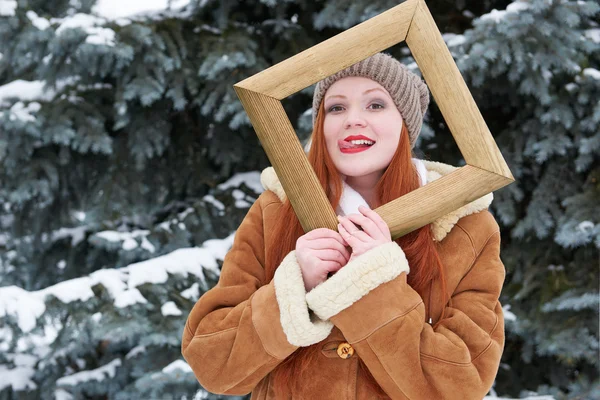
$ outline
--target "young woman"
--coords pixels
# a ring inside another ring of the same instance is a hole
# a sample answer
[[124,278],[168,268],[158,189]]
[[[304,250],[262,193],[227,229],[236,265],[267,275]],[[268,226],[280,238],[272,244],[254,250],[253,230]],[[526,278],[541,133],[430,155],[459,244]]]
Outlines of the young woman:
[[482,400],[494,383],[504,346],[504,318],[499,298],[506,272],[500,256],[500,228],[488,209],[493,197],[490,193],[394,241],[385,222],[372,210],[456,169],[450,165],[413,158],[412,153],[430,98],[425,82],[388,54],[379,53],[317,83],[313,104],[313,132],[308,158],[339,218],[338,232],[323,228],[304,233],[272,167],[263,170],[261,181],[266,190],[252,206],[235,235],[233,246],[226,256],[218,284],[199,299],[189,315],[182,337],[182,352],[201,385],[211,392],[231,395],[252,393],[251,399],[370,399],[381,398],[420,400],[445,399]]

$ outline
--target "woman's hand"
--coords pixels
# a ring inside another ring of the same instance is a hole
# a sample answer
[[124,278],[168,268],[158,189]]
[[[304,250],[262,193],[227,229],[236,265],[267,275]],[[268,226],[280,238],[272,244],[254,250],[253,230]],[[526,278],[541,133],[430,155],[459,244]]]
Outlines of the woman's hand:
[[350,257],[349,250],[346,248],[347,244],[338,232],[325,228],[317,228],[301,236],[296,243],[296,257],[301,269],[302,276],[304,281],[305,289],[308,292],[321,283],[325,281],[330,273],[334,273],[347,264]]
[[[338,216],[339,223],[338,229],[342,237],[352,248],[352,253],[349,261],[373,248],[385,243],[392,242],[391,234],[388,226],[376,212],[364,206],[360,206],[358,210],[362,214],[350,214],[345,217]],[[361,225],[362,231],[355,225]]]

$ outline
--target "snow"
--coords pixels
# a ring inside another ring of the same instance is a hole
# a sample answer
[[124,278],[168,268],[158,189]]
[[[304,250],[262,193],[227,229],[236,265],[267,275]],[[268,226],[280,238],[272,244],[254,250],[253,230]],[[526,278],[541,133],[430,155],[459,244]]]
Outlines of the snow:
[[32,380],[35,373],[35,369],[31,367],[16,367],[12,369],[8,369],[5,365],[0,365],[0,391],[11,385],[14,391],[22,391],[30,389],[37,389],[36,384]]
[[471,19],[475,18],[475,15],[472,11],[468,10],[463,10],[462,15],[470,19]]
[[27,11],[26,15],[33,25],[40,30],[44,30],[51,26],[50,21],[47,20],[47,19],[40,17],[34,11],[30,10],[31,11]]
[[497,23],[501,21],[504,17],[506,15],[506,11],[504,10],[499,11],[495,9],[493,9],[490,13],[481,15],[480,19],[483,20],[492,20]]
[[141,237],[141,247],[149,252],[154,253],[156,250],[154,246],[146,237],[150,234],[150,230],[135,230],[131,232],[121,232],[108,230],[96,233],[95,236],[101,238],[110,242],[116,242],[123,241],[122,246],[123,250],[129,251],[134,249],[138,247],[138,243],[135,238]]
[[48,294],[56,297],[64,303],[69,303],[76,300],[85,301],[95,296],[91,288],[93,282],[90,277],[80,277],[58,283],[47,288],[41,290],[37,292],[43,300]]
[[100,269],[89,275],[92,281],[92,286],[96,284],[101,283],[107,290],[112,297],[115,298],[122,292],[127,289],[127,285],[123,282],[128,278],[126,272],[119,269]]
[[18,120],[25,122],[35,121],[36,118],[33,114],[40,110],[41,106],[39,103],[35,102],[29,103],[26,107],[23,102],[19,101],[12,106],[10,110],[10,117],[9,117],[11,121]]
[[54,395],[55,400],[72,400],[73,398],[73,396],[67,391],[63,389],[59,388],[55,390]]
[[[8,316],[13,316],[22,332],[30,332],[36,326],[36,322],[46,311],[45,299],[49,295],[54,296],[63,303],[69,303],[75,301],[85,301],[94,297],[93,286],[102,284],[114,300],[115,306],[121,308],[140,303],[148,303],[136,287],[148,283],[166,283],[169,274],[178,274],[186,277],[190,274],[197,276],[204,288],[206,284],[203,269],[211,269],[216,275],[220,275],[217,259],[223,260],[233,243],[234,233],[223,239],[213,239],[205,241],[201,247],[179,249],[165,255],[116,269],[101,269],[87,276],[61,282],[38,291],[27,291],[15,286],[0,287],[0,320]],[[44,336],[36,339],[34,334],[28,336],[28,340],[39,340],[40,351],[46,351],[47,344],[52,342],[61,328],[46,322]],[[166,312],[174,312],[172,307],[167,305]],[[19,345],[26,349],[26,342]],[[0,343],[7,338],[2,337]],[[93,317],[99,319],[99,315]]]
[[225,182],[218,185],[217,188],[221,190],[225,190],[231,187],[239,187],[241,183],[243,183],[255,192],[259,194],[265,191],[260,181],[260,172],[256,171],[252,171],[250,172],[238,173],[234,175],[229,179]]
[[68,303],[74,301],[84,301],[94,296],[91,287],[99,283],[103,285],[114,299],[127,288],[123,281],[125,279],[125,273],[117,269],[101,269],[93,273],[88,277],[76,278],[56,284],[48,288],[37,291],[41,295],[46,295],[51,294],[55,296],[64,303]]
[[135,238],[141,236],[147,235],[151,232],[148,230],[136,230],[129,232],[117,232],[119,231],[105,230],[107,231],[102,231],[95,234],[97,236],[108,241],[113,242],[123,241],[131,238]]
[[25,353],[30,353],[34,355],[39,359],[45,358],[52,350],[51,346],[58,336],[59,331],[64,327],[61,322],[46,317],[44,323],[41,333],[30,333],[27,335],[21,335],[17,340],[16,352]]
[[5,355],[8,360],[14,363],[15,367],[11,369],[4,365],[0,365],[0,392],[11,385],[13,391],[24,391],[37,388],[37,386],[32,379],[35,373],[35,365],[37,361],[37,357],[26,354],[18,354],[10,353]]
[[572,83],[569,83],[564,86],[565,88],[568,92],[572,92],[577,89],[578,85],[576,83],[570,82]]
[[171,222],[170,221],[166,221],[159,224],[158,227],[166,231],[171,232],[170,225]]
[[162,369],[162,372],[169,373],[171,373],[175,371],[180,370],[184,372],[193,372],[193,371],[189,365],[184,361],[179,359],[173,362],[166,366]]
[[593,222],[589,221],[583,221],[579,223],[577,229],[584,233],[590,233],[593,231],[594,227],[595,226]]
[[131,238],[128,238],[123,242],[122,247],[123,249],[127,251],[134,249],[134,248],[138,247],[137,241]]
[[500,10],[493,9],[490,13],[481,15],[479,20],[492,20],[497,23],[498,23],[504,18],[508,15],[512,14],[516,14],[531,7],[528,3],[520,1],[515,1],[507,6],[506,10]]
[[115,44],[114,39],[115,41],[115,33],[112,29],[106,28],[96,28],[92,29],[88,29],[88,33],[90,33],[86,40],[87,43],[99,45],[114,46]]
[[0,86],[0,104],[3,103],[10,98],[17,98],[23,101],[45,100],[49,101],[53,99],[54,95],[54,92],[50,90],[44,90],[45,81],[32,81],[16,80],[7,84]]
[[553,77],[553,73],[549,70],[545,68],[542,67],[541,70],[542,76],[544,80],[548,83],[549,83],[551,78]]
[[79,372],[59,379],[55,382],[57,386],[62,385],[66,385],[73,386],[77,385],[82,382],[91,381],[89,380],[103,381],[106,377],[112,378],[115,376],[117,367],[121,366],[121,360],[117,358],[105,365],[96,369],[92,370]]
[[17,366],[30,367],[34,367],[38,359],[34,356],[27,354],[9,353],[11,354],[6,354],[7,359],[11,361]]
[[134,288],[133,289],[127,290],[120,293],[115,297],[115,303],[114,301],[115,306],[119,308],[123,308],[139,303],[147,303],[147,301],[141,294],[138,289]]
[[161,308],[161,312],[163,316],[168,316],[172,315],[177,316],[183,315],[182,314],[181,310],[177,308],[176,304],[172,301],[167,301],[169,302],[164,303],[162,307]]
[[92,9],[93,13],[108,19],[121,19],[130,17],[139,16],[150,13],[154,13],[171,9],[179,9],[188,5],[191,0],[130,0],[126,1],[118,0],[97,0],[96,4]]
[[211,204],[219,210],[219,215],[224,215],[224,213],[225,207],[223,203],[218,200],[212,195],[205,195],[202,200],[206,202]]
[[155,253],[156,250],[154,245],[148,240],[146,236],[142,237],[142,242],[141,247],[151,253]]
[[35,327],[37,318],[41,316],[45,310],[45,304],[43,300],[33,292],[29,292],[16,286],[0,287],[0,318],[11,315],[16,317],[18,326],[23,332],[27,332],[31,330]]
[[462,45],[466,40],[465,36],[461,34],[446,33],[442,35],[442,36],[448,47],[452,47]]
[[251,207],[252,204],[251,204],[244,199],[248,196],[244,192],[238,189],[234,189],[232,192],[232,196],[234,197],[235,201],[235,207],[238,208],[247,208]]
[[592,28],[594,29],[589,29],[585,31],[585,36],[589,39],[596,43],[600,43],[600,28]]
[[517,318],[515,314],[510,311],[511,305],[507,304],[505,304],[502,308],[505,320],[511,321],[515,321]]
[[56,21],[60,23],[59,27],[55,30],[55,34],[58,35],[62,34],[63,31],[70,29],[80,28],[84,30],[95,27],[95,25],[103,25],[106,21],[105,19],[96,17],[92,15],[81,13],[75,13],[77,14],[61,19],[53,19],[51,22],[55,23]]
[[85,31],[88,35],[86,42],[93,44],[100,44],[110,46],[114,45],[115,32],[111,29],[102,27],[98,27],[95,25],[102,25],[107,22],[104,18],[100,18],[88,14],[78,13],[63,19],[54,19],[50,22],[60,22],[60,26],[55,31],[56,35],[60,35],[64,30],[79,28]]
[[511,12],[517,12],[529,9],[530,7],[531,6],[527,3],[522,1],[515,1],[507,6],[506,11]]
[[[0,107],[4,105],[8,107],[10,99],[17,99],[20,101],[15,104],[11,110],[14,114],[16,118],[27,120],[33,117],[30,112],[37,112],[41,106],[39,103],[30,103],[26,108],[23,102],[44,101],[51,101],[56,97],[56,92],[53,88],[44,89],[45,81],[34,81],[16,80],[0,86]],[[67,78],[56,80],[56,90],[61,91],[64,87],[72,84],[81,78],[77,76],[72,76]]]
[[61,260],[57,263],[56,267],[60,269],[64,269],[66,266],[66,262],[65,260]]
[[138,345],[129,351],[125,357],[127,359],[133,358],[134,357],[138,354],[142,353],[146,351],[146,347],[143,345]]
[[187,208],[182,212],[177,215],[179,216],[177,216],[179,220],[183,220],[190,214],[194,212],[194,208],[190,207]]
[[86,213],[81,211],[75,211],[74,210],[73,215],[77,220],[81,222],[85,220],[86,216]]
[[5,327],[0,328],[0,352],[4,353],[7,352],[10,348],[10,343],[11,343],[14,336],[11,329],[7,326],[3,326]]
[[196,248],[184,248],[176,250],[166,255],[157,257],[152,259],[132,264],[124,268],[129,272],[128,287],[132,288],[148,283],[157,284],[166,282],[168,278],[168,273],[173,274],[180,274],[187,277],[189,273],[198,276],[201,280],[205,280],[202,271],[202,267],[218,271],[218,265],[212,253],[209,249],[194,247]]
[[195,302],[199,299],[200,294],[199,285],[196,281],[192,286],[185,290],[181,292],[181,295],[186,298]]
[[582,73],[583,73],[584,76],[590,77],[597,80],[600,80],[600,71],[596,70],[598,69],[590,68],[585,68]]
[[[88,227],[84,226],[78,226],[80,227],[66,228],[61,228],[53,232],[50,237],[52,242],[66,238],[71,236],[71,246],[75,247],[82,241],[85,239],[86,233]],[[42,239],[45,243],[48,239],[48,234],[43,234]]]
[[[224,260],[227,253],[233,244],[233,241],[235,233],[233,233],[227,237],[223,239],[210,239],[203,242],[202,247],[206,249],[211,255],[213,257],[217,259]],[[219,273],[219,270],[215,270],[215,272]]]
[[0,2],[0,16],[13,16],[15,15],[15,11],[17,7],[17,1],[15,0],[3,0],[1,1]]

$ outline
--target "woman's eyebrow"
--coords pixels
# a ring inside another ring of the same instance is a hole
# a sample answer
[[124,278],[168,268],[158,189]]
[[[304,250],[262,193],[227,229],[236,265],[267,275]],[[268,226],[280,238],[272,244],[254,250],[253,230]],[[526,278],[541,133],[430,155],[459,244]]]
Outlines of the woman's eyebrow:
[[[373,89],[366,90],[363,94],[363,95],[368,93],[374,91],[378,90],[384,93],[386,93],[380,88],[371,88]],[[332,98],[338,97],[342,98],[346,98],[346,96],[340,95],[330,95],[332,96],[327,96],[326,100]]]

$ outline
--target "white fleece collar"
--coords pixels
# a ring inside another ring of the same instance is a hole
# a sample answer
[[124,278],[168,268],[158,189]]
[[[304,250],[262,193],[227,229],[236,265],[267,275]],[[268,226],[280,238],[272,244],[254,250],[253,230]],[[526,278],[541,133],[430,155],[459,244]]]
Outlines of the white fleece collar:
[[[359,206],[362,205],[370,209],[369,205],[361,195],[343,180],[342,183],[343,187],[339,205],[335,212],[339,215],[345,216],[351,214],[361,214],[358,210]],[[427,182],[427,171],[422,161],[416,158],[412,158],[413,163],[417,169],[420,178],[421,186],[424,186]]]

